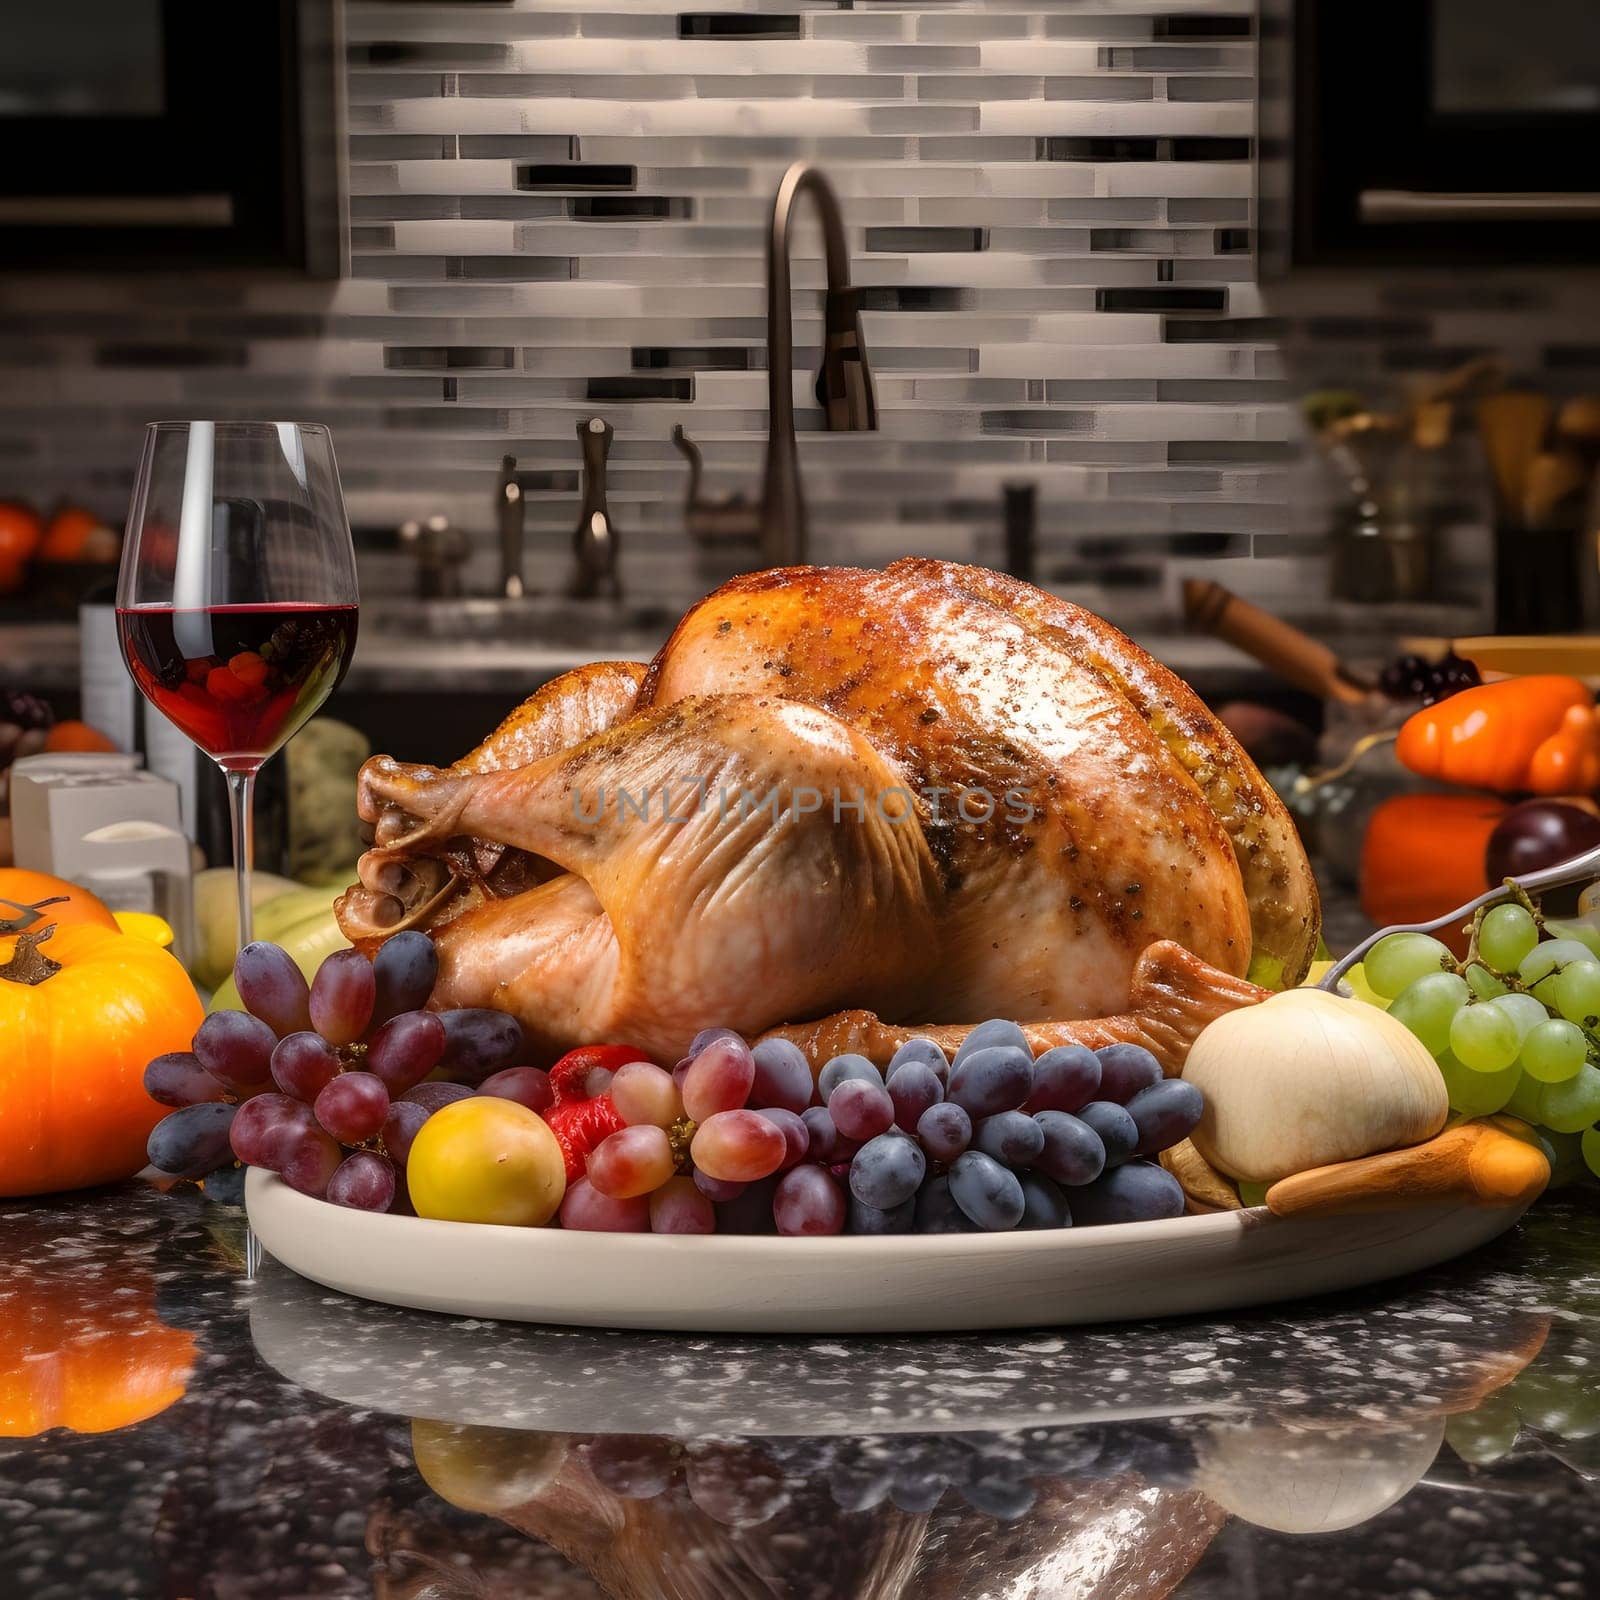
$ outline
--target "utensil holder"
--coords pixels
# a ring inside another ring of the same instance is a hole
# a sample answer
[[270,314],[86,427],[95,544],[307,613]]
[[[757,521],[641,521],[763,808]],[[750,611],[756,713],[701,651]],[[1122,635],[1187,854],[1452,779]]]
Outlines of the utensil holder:
[[1495,631],[1500,634],[1539,634],[1583,631],[1585,583],[1582,558],[1583,545],[1577,525],[1531,528],[1500,522],[1494,530]]

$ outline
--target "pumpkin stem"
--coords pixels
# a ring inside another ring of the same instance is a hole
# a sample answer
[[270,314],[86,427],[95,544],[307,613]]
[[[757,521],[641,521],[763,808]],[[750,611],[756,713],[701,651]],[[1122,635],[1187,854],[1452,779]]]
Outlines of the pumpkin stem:
[[38,933],[23,932],[18,935],[11,960],[0,968],[0,979],[32,986],[37,986],[61,970],[62,964],[55,961],[38,948],[55,933],[55,924],[50,924]]

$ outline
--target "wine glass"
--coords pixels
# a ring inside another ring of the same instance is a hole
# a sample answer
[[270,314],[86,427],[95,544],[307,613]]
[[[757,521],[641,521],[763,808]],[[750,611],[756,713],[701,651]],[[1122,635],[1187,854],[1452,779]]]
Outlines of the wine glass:
[[221,767],[229,789],[240,949],[252,939],[252,800],[255,773],[317,710],[342,679],[355,644],[359,606],[354,554],[330,433],[318,424],[194,421],[149,424],[128,518],[116,599],[119,638],[127,666],[144,698]]

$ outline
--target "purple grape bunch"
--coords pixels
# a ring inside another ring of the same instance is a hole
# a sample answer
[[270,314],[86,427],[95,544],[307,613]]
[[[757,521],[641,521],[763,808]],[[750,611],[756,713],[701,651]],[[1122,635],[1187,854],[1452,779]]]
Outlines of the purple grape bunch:
[[215,1011],[202,1022],[189,1051],[159,1056],[145,1069],[145,1089],[156,1102],[175,1108],[152,1130],[146,1150],[152,1167],[169,1178],[201,1180],[207,1195],[237,1204],[242,1194],[242,1166],[262,1166],[305,1194],[370,1212],[408,1211],[403,1174],[413,1139],[430,1114],[454,1100],[476,1093],[510,1098],[541,1112],[552,1103],[548,1075],[524,1065],[525,1040],[519,1023],[499,1012],[469,1008],[441,1014],[426,1010],[439,968],[433,942],[422,932],[405,931],[386,940],[372,960],[352,948],[327,956],[309,985],[292,958],[277,945],[255,941],[238,952],[233,975],[245,1009]]
[[[1200,1119],[1203,1098],[1193,1085],[1164,1077],[1156,1057],[1138,1045],[1117,1043],[1095,1051],[1081,1045],[1058,1046],[1034,1057],[1020,1026],[997,1018],[974,1028],[950,1061],[933,1041],[915,1038],[901,1047],[876,1085],[867,1079],[862,1058],[838,1058],[823,1069],[822,1079],[850,1085],[844,1109],[850,1129],[833,1117],[835,1087],[825,1107],[845,1141],[833,1149],[849,1191],[847,1232],[873,1234],[1009,1231],[1146,1220],[1179,1215],[1185,1207],[1181,1186],[1154,1158],[1189,1135]],[[888,1125],[862,1124],[853,1107],[865,1095],[890,1113]]]
[[1182,1188],[1155,1158],[1198,1125],[1203,1103],[1199,1090],[1180,1079],[1166,1079],[1155,1056],[1138,1045],[1060,1046],[1035,1057],[1020,1026],[998,1018],[974,1028],[952,1059],[932,1040],[914,1037],[899,1048],[884,1071],[859,1053],[836,1055],[813,1079],[802,1051],[781,1037],[762,1040],[753,1047],[754,1074],[746,1104],[785,1132],[787,1156],[766,1179],[734,1184],[696,1170],[693,1181],[714,1205],[717,1231],[809,1236],[1009,1231],[1147,1220],[1182,1214]]

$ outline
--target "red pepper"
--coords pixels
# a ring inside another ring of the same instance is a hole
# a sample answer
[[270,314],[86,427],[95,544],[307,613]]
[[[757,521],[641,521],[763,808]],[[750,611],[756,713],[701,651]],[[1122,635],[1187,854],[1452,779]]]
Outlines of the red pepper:
[[648,1059],[640,1049],[625,1045],[596,1045],[577,1048],[556,1061],[549,1074],[554,1103],[543,1115],[562,1149],[568,1185],[585,1175],[588,1154],[607,1137],[625,1125],[607,1093],[591,1094],[588,1085],[591,1075],[599,1069],[610,1073],[628,1062]]
[[562,1151],[568,1186],[586,1175],[588,1155],[608,1136],[626,1126],[607,1094],[594,1099],[553,1106],[543,1114]]
[[627,1063],[650,1059],[644,1052],[630,1045],[604,1044],[579,1047],[562,1056],[548,1071],[555,1105],[560,1106],[569,1101],[580,1101],[592,1098],[587,1086],[589,1075],[598,1069],[611,1073]]

